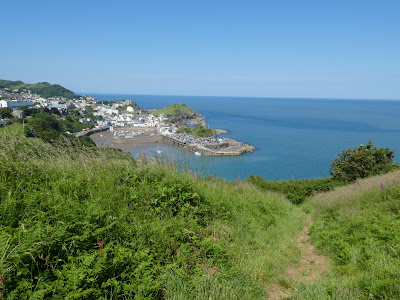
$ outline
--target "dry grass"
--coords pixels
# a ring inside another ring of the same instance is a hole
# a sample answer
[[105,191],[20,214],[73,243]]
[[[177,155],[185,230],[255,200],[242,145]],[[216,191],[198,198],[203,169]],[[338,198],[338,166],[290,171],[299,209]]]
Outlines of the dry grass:
[[358,182],[341,187],[335,188],[335,190],[325,193],[321,193],[316,195],[307,201],[304,207],[306,211],[311,207],[318,208],[318,211],[325,211],[331,208],[340,206],[342,210],[346,210],[347,214],[351,215],[352,211],[357,210],[355,203],[364,195],[378,191],[382,189],[381,183],[385,186],[394,184],[393,179],[398,185],[400,182],[400,170],[397,170],[383,175],[379,175],[358,180]]

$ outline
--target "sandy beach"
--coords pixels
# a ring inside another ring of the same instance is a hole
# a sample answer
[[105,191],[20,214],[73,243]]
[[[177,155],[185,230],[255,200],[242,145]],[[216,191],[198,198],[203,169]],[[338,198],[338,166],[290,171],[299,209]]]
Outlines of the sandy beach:
[[[161,137],[161,136],[155,134],[155,128],[147,128],[125,127],[119,128],[114,128],[114,131],[106,131],[92,134],[91,137],[98,147],[111,147],[126,150],[138,148],[142,148],[151,147],[163,143]],[[130,138],[126,138],[123,136],[114,136],[115,132],[119,132],[121,131],[128,132],[132,132],[137,133],[142,132],[144,133]]]

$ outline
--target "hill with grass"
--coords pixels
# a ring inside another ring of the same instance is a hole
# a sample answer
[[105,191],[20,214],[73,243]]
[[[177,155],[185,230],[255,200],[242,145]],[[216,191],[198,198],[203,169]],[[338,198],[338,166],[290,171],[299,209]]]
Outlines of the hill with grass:
[[398,299],[400,294],[400,245],[400,171],[358,180],[347,184],[330,179],[298,180],[267,182],[258,177],[230,182],[210,177],[201,178],[168,158],[159,159],[144,155],[136,160],[124,152],[110,148],[87,147],[81,144],[49,143],[37,138],[25,138],[23,124],[17,123],[0,129],[0,299],[70,299],[299,299]]
[[163,114],[167,116],[168,117],[182,117],[187,115],[191,115],[198,114],[197,112],[188,106],[184,104],[178,103],[180,104],[173,104],[158,110],[153,113],[158,116],[159,115]]
[[305,201],[303,209],[309,213],[314,221],[310,229],[311,240],[316,247],[329,258],[333,265],[332,270],[323,277],[313,282],[303,282],[298,286],[293,298],[298,299],[400,299],[400,271],[399,267],[400,261],[400,212],[400,171],[395,171],[385,175],[381,175],[362,179],[328,193],[319,194]]
[[51,84],[46,82],[42,82],[34,84],[28,84],[21,81],[0,80],[0,88],[6,88],[23,90],[24,89],[30,90],[32,93],[40,95],[45,98],[54,97],[63,97],[68,99],[72,99],[78,97],[75,93],[57,84]]
[[262,191],[245,181],[229,182],[212,178],[200,178],[189,172],[176,172],[177,165],[167,160],[163,162],[145,156],[137,160],[116,149],[65,146],[23,136],[22,123],[0,129],[0,298],[13,299],[42,298],[63,299],[70,298],[85,299],[265,299],[268,294],[267,286],[271,282],[283,280],[284,269],[298,260],[295,239],[305,220],[299,208],[294,206],[281,195]]
[[168,118],[170,123],[173,123],[180,127],[183,127],[196,124],[199,124],[206,118],[191,108],[184,104],[173,104],[158,110],[153,113],[157,116],[164,114]]

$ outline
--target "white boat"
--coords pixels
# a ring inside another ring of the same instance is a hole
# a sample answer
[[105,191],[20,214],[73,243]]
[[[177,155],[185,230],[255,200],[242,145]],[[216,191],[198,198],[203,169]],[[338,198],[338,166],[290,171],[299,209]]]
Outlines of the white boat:
[[196,150],[195,155],[199,155],[197,156],[201,155],[201,153],[197,151]]
[[162,152],[159,148],[158,146],[156,153],[157,152],[159,154],[163,153]]

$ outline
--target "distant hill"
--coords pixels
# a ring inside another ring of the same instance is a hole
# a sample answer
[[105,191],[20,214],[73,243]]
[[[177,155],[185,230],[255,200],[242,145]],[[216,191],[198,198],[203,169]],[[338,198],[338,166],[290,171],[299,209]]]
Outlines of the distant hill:
[[159,115],[164,114],[169,118],[169,122],[178,125],[178,127],[186,127],[190,125],[199,124],[206,118],[191,108],[184,104],[173,104],[158,110],[154,112],[154,115]]
[[160,109],[153,113],[156,115],[159,115],[164,114],[169,117],[181,117],[187,115],[199,114],[196,111],[184,104],[173,104],[161,109]]
[[34,93],[46,98],[53,97],[64,97],[68,99],[72,99],[78,97],[75,93],[57,84],[53,85],[47,82],[42,82],[34,84],[28,84],[21,81],[17,81],[1,80],[0,78],[0,88],[21,89],[25,89],[30,90]]

